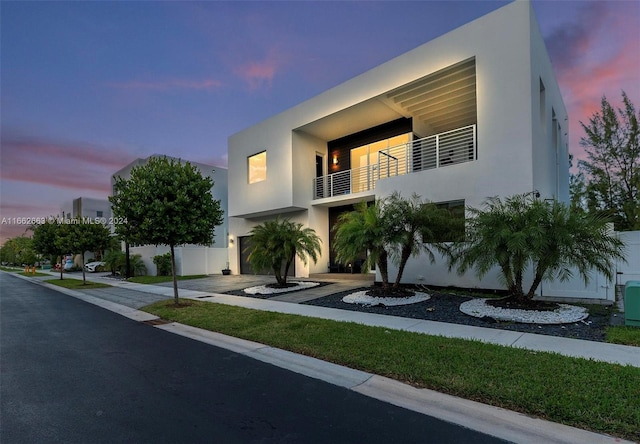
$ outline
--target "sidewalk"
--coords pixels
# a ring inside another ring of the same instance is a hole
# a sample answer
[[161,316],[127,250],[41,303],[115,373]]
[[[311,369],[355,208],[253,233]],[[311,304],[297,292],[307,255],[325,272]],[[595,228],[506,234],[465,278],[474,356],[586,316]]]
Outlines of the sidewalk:
[[[640,348],[622,345],[480,327],[342,310],[338,309],[298,304],[305,301],[354,288],[359,288],[368,284],[360,280],[340,280],[332,284],[295,292],[286,300],[284,295],[265,299],[220,294],[231,289],[243,288],[273,281],[270,277],[237,275],[221,277],[207,287],[210,291],[213,284],[218,292],[179,288],[180,297],[262,310],[348,322],[446,337],[478,340],[483,342],[532,350],[552,352],[567,356],[640,367]],[[87,275],[88,280],[110,284],[120,290],[110,289],[84,290],[90,295],[106,299],[135,308],[139,308],[150,303],[173,297],[172,284],[160,285],[137,284],[109,278]],[[140,292],[146,295],[127,298],[121,290]],[[193,286],[204,289],[203,283],[180,281],[178,285]],[[68,275],[74,279],[82,276]]]
[[[176,323],[156,323],[158,317],[135,309],[148,303],[173,297],[172,286],[138,284],[90,275],[87,280],[111,284],[112,288],[76,291],[54,286],[48,287],[120,314],[138,322],[146,322],[160,329],[219,347],[311,377],[325,381],[382,401],[466,427],[515,443],[555,443],[559,444],[580,443],[632,443],[616,438],[531,417],[526,415],[425,389],[419,389],[391,379],[260,344]],[[575,340],[521,333],[363,313],[277,301],[227,295],[196,290],[180,289],[180,297],[233,305],[256,309],[309,316],[444,336],[466,338],[535,350],[556,352],[570,356],[589,357],[600,360],[640,366],[639,348]],[[345,286],[361,287],[363,282],[341,283]],[[24,278],[38,283],[47,277]],[[226,285],[238,285],[240,281],[231,282],[227,280]],[[324,291],[336,292],[336,287],[326,290]],[[83,276],[68,275],[69,279]],[[246,280],[258,278],[253,275]]]

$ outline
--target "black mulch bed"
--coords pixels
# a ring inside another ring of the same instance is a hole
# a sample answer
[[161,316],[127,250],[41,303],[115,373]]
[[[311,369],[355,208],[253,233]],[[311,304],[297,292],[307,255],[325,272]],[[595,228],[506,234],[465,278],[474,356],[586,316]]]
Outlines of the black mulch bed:
[[444,293],[428,291],[431,297],[428,301],[413,304],[397,306],[380,306],[368,307],[357,304],[342,303],[342,298],[347,295],[368,288],[361,288],[316,299],[304,304],[364,312],[451,323],[547,335],[603,342],[605,338],[605,329],[609,324],[610,310],[603,307],[598,310],[599,314],[591,315],[584,321],[574,323],[557,325],[531,324],[497,321],[492,318],[477,318],[462,313],[459,309],[459,304],[473,298]]
[[268,299],[279,296],[282,296],[296,292],[308,290],[312,288],[316,288],[332,284],[329,282],[319,282],[318,281],[319,285],[312,287],[303,287],[299,289],[295,290],[289,290],[285,292],[266,294],[254,294],[244,293],[243,289],[237,290],[230,290],[223,293],[224,294],[234,295],[239,296],[256,298],[261,299]]

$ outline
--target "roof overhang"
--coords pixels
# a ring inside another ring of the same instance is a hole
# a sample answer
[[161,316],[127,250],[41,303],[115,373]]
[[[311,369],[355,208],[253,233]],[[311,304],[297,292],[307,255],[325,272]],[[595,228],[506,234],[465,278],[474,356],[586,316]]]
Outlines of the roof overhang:
[[401,118],[413,118],[414,131],[423,137],[471,124],[477,123],[476,102],[476,79],[475,56],[425,76],[354,105],[294,129],[327,141],[333,140]]

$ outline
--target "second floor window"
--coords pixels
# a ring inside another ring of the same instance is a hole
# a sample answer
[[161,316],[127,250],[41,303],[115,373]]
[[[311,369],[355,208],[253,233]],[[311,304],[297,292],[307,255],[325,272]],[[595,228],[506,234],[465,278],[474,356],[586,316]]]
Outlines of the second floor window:
[[266,180],[266,151],[264,151],[248,157],[248,183],[251,184],[259,182]]

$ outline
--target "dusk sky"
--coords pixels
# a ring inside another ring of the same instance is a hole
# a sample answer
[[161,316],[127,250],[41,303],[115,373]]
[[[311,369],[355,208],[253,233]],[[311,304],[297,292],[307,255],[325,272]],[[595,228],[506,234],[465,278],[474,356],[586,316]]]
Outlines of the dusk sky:
[[[0,96],[1,100],[0,213],[3,218],[48,216],[59,214],[62,204],[80,196],[106,199],[110,191],[110,176],[132,160],[158,153],[226,168],[228,136],[299,103],[508,3],[495,1],[233,2],[23,2],[1,1],[1,10]],[[636,107],[640,107],[640,1],[532,1],[570,117],[570,152],[580,158],[581,125],[598,109],[603,94],[617,107],[624,89]],[[0,225],[0,242],[23,233],[26,226]]]

